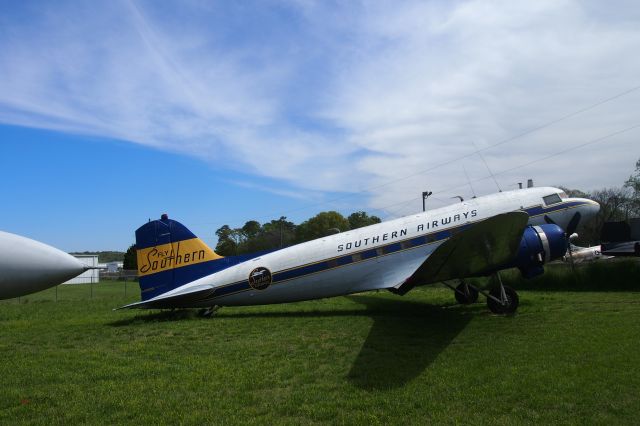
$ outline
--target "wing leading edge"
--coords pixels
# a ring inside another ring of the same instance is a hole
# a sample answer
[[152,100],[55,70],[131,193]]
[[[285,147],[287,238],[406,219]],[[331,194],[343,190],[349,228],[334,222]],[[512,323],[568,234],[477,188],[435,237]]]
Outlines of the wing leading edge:
[[511,262],[517,254],[519,245],[528,221],[528,214],[524,212],[511,212],[497,215],[474,224],[469,228],[454,235],[436,249],[417,269],[411,276],[402,283],[390,289],[393,293],[404,294],[417,285],[421,285],[455,279],[486,275]]

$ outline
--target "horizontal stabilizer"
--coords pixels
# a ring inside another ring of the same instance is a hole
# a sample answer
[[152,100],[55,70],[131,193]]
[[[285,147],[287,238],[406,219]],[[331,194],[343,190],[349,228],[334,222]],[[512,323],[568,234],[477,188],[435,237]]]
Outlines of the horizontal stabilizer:
[[474,224],[468,228],[454,235],[436,249],[406,281],[391,290],[403,295],[415,286],[455,279],[487,275],[512,261],[518,252],[519,245],[528,221],[528,214],[524,212],[512,212],[494,216]]
[[213,287],[209,285],[193,287],[181,292],[175,292],[171,294],[164,294],[148,300],[145,300],[120,307],[114,310],[127,309],[143,308],[148,309],[158,309],[181,308],[192,307],[195,302],[206,299],[214,293]]

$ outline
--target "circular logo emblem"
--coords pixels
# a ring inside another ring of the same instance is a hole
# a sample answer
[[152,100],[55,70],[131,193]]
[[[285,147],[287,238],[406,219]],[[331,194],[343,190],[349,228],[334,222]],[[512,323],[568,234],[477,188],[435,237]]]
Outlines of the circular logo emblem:
[[268,268],[262,267],[254,268],[249,275],[249,285],[254,289],[258,290],[262,290],[266,289],[270,285],[272,281],[272,277],[271,273]]

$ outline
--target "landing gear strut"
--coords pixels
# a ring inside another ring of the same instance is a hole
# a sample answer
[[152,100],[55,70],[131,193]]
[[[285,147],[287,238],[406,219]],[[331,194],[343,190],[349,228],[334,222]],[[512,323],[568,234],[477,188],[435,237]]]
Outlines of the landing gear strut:
[[499,285],[491,290],[487,296],[487,304],[489,309],[495,314],[511,314],[515,312],[519,305],[519,298],[517,292],[512,288],[508,286],[504,286],[499,275],[495,274]]
[[494,274],[495,279],[499,285],[487,292],[467,283],[462,280],[458,286],[454,288],[453,286],[445,281],[443,284],[453,290],[457,301],[461,304],[471,304],[476,302],[480,293],[487,298],[487,304],[489,309],[495,314],[503,315],[515,313],[519,305],[519,298],[517,292],[512,288],[508,286],[504,286],[498,273]]
[[215,305],[210,307],[201,309],[198,313],[201,317],[205,318],[209,318],[213,316],[221,306]]
[[465,281],[461,281],[461,282],[455,289],[455,297],[458,303],[466,305],[467,304],[472,304],[477,302],[479,293],[475,287],[468,285]]

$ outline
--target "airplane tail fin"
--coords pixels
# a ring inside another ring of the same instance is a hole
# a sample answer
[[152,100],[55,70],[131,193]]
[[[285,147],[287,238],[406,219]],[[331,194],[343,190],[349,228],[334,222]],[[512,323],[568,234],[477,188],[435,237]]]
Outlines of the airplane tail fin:
[[217,254],[183,225],[163,214],[160,220],[154,220],[147,223],[136,230],[136,245],[139,283],[141,291],[141,300],[147,300],[224,268],[219,261],[224,258]]

